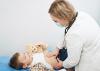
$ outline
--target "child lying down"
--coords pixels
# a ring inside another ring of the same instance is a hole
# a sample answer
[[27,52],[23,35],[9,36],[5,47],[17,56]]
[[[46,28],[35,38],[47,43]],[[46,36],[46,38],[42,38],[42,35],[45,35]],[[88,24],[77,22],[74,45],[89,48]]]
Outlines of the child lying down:
[[[31,68],[31,71],[54,71],[53,67],[54,63],[55,65],[58,64],[57,55],[55,55],[51,57],[46,56],[47,52],[48,53],[47,49],[47,45],[44,43],[42,43],[38,42],[40,43],[36,43],[32,45],[29,45],[28,47],[28,51],[24,53],[20,53],[18,52],[13,55],[10,60],[9,65],[13,68],[18,69],[16,70],[26,68],[28,67]],[[52,60],[54,61],[50,61],[50,59]]]

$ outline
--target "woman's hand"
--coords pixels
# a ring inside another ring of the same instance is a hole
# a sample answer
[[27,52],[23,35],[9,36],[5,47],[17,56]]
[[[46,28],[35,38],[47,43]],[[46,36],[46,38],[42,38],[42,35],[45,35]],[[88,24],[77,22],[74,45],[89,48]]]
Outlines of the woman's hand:
[[63,62],[57,58],[57,62],[55,66],[52,66],[57,69],[61,69],[63,65]]

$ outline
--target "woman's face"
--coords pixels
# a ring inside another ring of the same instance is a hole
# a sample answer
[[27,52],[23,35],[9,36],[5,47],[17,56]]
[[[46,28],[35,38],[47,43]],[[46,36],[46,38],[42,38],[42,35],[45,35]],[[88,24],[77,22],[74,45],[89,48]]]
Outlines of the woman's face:
[[64,19],[60,19],[55,17],[51,15],[50,16],[54,22],[57,22],[55,23],[59,24],[64,27],[68,26],[68,22],[69,23],[67,19],[66,20]]

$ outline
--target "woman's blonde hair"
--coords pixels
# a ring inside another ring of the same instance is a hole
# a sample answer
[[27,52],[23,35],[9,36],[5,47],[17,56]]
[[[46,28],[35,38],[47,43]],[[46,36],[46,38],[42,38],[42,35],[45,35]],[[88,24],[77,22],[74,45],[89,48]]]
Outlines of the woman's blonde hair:
[[55,0],[51,5],[51,6],[48,12],[53,16],[60,19],[66,19],[66,17],[69,21],[72,20],[72,19],[75,15],[76,13],[74,8],[68,1],[62,0]]

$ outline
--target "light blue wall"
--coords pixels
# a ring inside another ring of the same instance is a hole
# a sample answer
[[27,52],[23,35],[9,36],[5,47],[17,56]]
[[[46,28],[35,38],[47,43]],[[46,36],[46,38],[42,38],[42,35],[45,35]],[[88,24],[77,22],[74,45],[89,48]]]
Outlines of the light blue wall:
[[[0,0],[0,55],[10,55],[15,52],[18,51],[24,51],[26,45],[33,42],[38,41],[42,41],[47,42],[49,47],[56,47],[56,44],[59,39],[63,36],[63,30],[62,28],[58,28],[51,20],[51,19],[48,14],[48,9],[52,1],[53,0]],[[77,9],[85,11],[89,13],[100,23],[99,19],[100,17],[99,11],[100,13],[99,3],[100,1],[98,0],[70,0]]]

